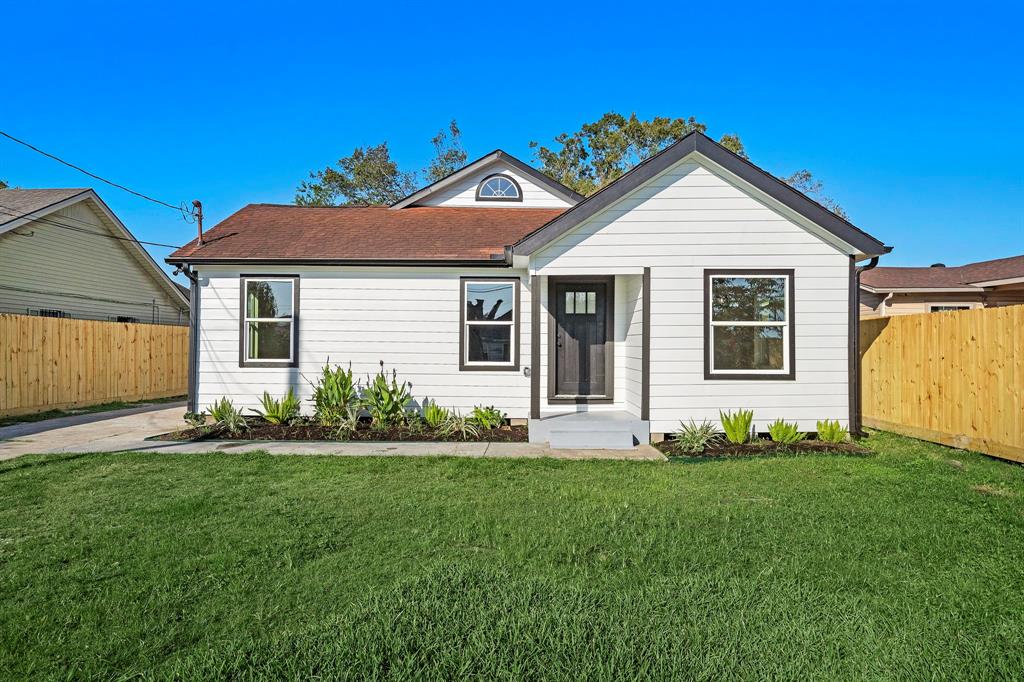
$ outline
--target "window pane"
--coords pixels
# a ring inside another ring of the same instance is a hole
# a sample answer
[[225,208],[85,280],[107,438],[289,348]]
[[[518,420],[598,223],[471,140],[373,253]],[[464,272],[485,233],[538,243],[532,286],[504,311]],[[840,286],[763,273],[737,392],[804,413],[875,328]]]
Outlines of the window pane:
[[512,321],[514,289],[514,284],[509,282],[477,282],[466,284],[466,320],[473,321]]
[[713,366],[715,370],[783,370],[784,364],[783,327],[779,326],[712,326],[714,361]]
[[567,291],[565,295],[565,312],[568,314],[575,314],[575,297],[573,292]]
[[586,312],[589,314],[596,314],[596,292],[587,292],[586,297]]
[[584,314],[586,311],[586,292],[575,292],[575,305],[577,314]]
[[712,277],[712,316],[715,321],[785,321],[785,290],[786,282],[785,278],[774,278]]
[[468,337],[467,362],[483,362],[506,363],[511,362],[511,347],[512,325],[467,325]]
[[290,358],[291,340],[291,322],[248,322],[248,360],[286,360]]
[[286,318],[292,316],[292,281],[259,281],[247,280],[246,284],[247,294],[246,317],[253,318],[259,317],[266,318]]

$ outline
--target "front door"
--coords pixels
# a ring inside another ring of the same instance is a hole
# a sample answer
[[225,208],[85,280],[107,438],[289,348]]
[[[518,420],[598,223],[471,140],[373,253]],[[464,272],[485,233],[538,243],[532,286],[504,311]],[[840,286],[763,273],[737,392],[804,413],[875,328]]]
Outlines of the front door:
[[610,397],[610,371],[612,322],[610,308],[613,280],[556,280],[552,289],[554,300],[554,395],[565,398]]

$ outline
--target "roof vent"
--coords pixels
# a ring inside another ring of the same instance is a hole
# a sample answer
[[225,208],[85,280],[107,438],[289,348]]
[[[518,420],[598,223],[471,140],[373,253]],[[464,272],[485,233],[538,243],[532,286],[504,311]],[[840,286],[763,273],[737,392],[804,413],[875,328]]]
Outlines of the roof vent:
[[947,266],[943,263],[934,263],[929,267],[934,268],[944,268]]

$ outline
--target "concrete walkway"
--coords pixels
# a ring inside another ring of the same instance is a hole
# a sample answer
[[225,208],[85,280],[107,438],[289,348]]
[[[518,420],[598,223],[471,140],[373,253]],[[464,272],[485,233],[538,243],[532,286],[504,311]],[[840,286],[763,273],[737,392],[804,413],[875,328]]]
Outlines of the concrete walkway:
[[[665,461],[664,456],[656,449],[646,444],[629,450],[588,450],[552,449],[545,445],[521,443],[463,443],[455,442],[433,443],[423,442],[379,443],[249,441],[218,441],[192,442],[146,441],[147,437],[169,432],[184,426],[182,418],[184,408],[180,405],[142,411],[134,409],[107,413],[105,418],[18,435],[15,426],[0,429],[0,461],[26,454],[126,451],[179,453],[246,452],[258,450],[276,454],[360,456],[433,456],[550,458],[565,459],[603,459]],[[52,422],[38,422],[30,426],[36,427]],[[100,415],[80,415],[80,417],[96,417]],[[58,422],[76,417],[51,420]]]

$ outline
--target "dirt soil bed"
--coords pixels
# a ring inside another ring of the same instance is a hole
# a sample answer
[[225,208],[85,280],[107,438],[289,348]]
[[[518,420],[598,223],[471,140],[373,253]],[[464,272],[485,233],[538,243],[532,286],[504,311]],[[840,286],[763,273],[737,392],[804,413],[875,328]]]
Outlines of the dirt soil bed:
[[[369,424],[361,423],[356,432],[339,439],[337,427],[326,427],[316,424],[277,425],[255,420],[247,420],[247,427],[234,436],[218,426],[209,426],[185,429],[156,436],[153,440],[180,441],[225,440],[310,441],[393,442],[429,442],[462,441],[459,437],[424,428],[397,427],[386,429],[372,428]],[[504,426],[497,429],[481,430],[477,437],[469,438],[468,442],[528,442],[528,430],[526,426]]]
[[781,444],[765,439],[760,440],[740,445],[731,443],[724,443],[712,446],[700,454],[684,453],[677,451],[675,440],[667,440],[654,445],[659,450],[669,457],[694,458],[740,457],[746,456],[781,455],[807,453],[830,453],[864,455],[872,451],[855,443],[831,443],[815,440],[807,440],[792,444]]

